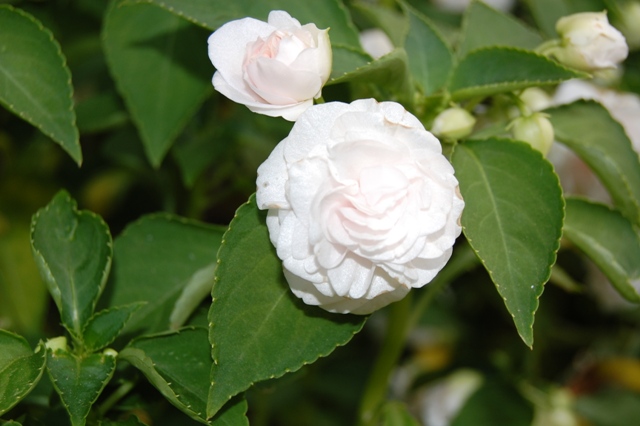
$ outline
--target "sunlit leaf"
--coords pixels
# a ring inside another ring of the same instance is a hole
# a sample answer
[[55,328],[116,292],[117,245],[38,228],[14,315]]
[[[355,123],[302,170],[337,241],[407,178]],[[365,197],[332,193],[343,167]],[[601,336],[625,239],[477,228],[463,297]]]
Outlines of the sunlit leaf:
[[549,278],[559,245],[564,215],[564,203],[558,179],[551,166],[540,153],[524,143],[508,140],[488,139],[480,141],[468,141],[456,147],[452,159],[465,203],[462,219],[463,232],[490,275],[514,320],[518,332],[525,343],[530,347],[533,343],[533,328],[534,316],[544,284]]

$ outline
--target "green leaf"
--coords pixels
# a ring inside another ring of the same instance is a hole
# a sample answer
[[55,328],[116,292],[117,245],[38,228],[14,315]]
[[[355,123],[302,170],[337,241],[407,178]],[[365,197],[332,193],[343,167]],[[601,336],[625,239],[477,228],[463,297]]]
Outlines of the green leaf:
[[75,161],[79,166],[83,162],[78,131],[75,124],[76,117],[73,109],[71,75],[59,46],[48,29],[44,28],[40,22],[25,12],[7,5],[0,5],[0,104],[38,128],[62,147]]
[[[209,388],[209,375],[212,363],[210,356],[210,346],[208,340],[208,331],[204,328],[186,328],[179,331],[139,338],[131,342],[120,354],[120,358],[129,362],[141,371],[147,378],[164,396],[168,401],[194,419],[205,424],[210,424],[205,418],[207,399]],[[248,424],[245,415],[247,403],[240,399],[222,411],[212,424],[227,424],[231,425],[240,424]],[[227,423],[222,422],[226,419]]]
[[419,426],[420,424],[411,414],[406,404],[398,401],[388,401],[381,409],[379,426]]
[[146,426],[136,415],[129,415],[129,417],[125,420],[114,421],[106,420],[101,420],[98,422],[98,426]]
[[358,48],[334,46],[332,47],[333,57],[333,61],[331,75],[328,84],[333,83],[352,72],[361,68],[365,68],[368,64],[372,63],[372,58]]
[[296,0],[272,0],[266,1],[244,0],[236,0],[232,2],[225,0],[144,0],[164,8],[201,26],[213,30],[232,20],[248,17],[266,21],[270,10],[282,10],[286,11],[303,25],[313,22],[319,29],[330,28],[330,38],[333,46],[348,46],[360,49],[357,31],[351,20],[347,10],[340,0],[329,0],[308,2]]
[[405,48],[408,58],[409,69],[415,81],[425,95],[431,95],[444,87],[448,80],[453,66],[453,53],[440,34],[430,22],[407,4],[402,4],[409,19],[409,30],[405,43]]
[[187,21],[160,8],[147,4],[130,3],[121,0],[112,2],[105,18],[103,33],[104,49],[111,72],[139,131],[149,160],[157,168],[175,139],[204,100],[213,90],[210,80],[214,70],[206,56],[206,41],[208,32],[192,25]]
[[332,352],[338,346],[347,343],[362,327],[367,317],[360,316],[331,314],[319,308],[306,305],[291,292],[283,276],[281,263],[270,242],[265,222],[266,212],[258,211],[253,195],[249,202],[239,208],[226,233],[219,251],[215,282],[212,292],[213,302],[209,311],[210,327],[209,339],[211,343],[214,362],[211,372],[211,386],[207,408],[207,416],[212,416],[233,396],[247,389],[255,382],[281,376]]
[[107,306],[113,307],[138,302],[147,302],[144,306],[135,313],[124,329],[128,333],[152,332],[168,330],[170,323],[169,318],[176,302],[186,286],[201,269],[214,264],[224,228],[164,214],[146,216],[127,227],[116,240],[114,246],[114,254],[115,260]]
[[87,323],[83,332],[83,338],[86,350],[92,352],[102,349],[114,341],[134,312],[145,304],[143,303],[134,303],[128,305],[115,307],[97,312]]
[[640,279],[640,237],[630,222],[618,212],[604,205],[577,199],[567,199],[564,235],[583,251],[603,272],[623,297],[631,302],[640,303],[640,294],[630,281]]
[[357,2],[350,4],[351,8],[366,18],[374,27],[382,29],[387,35],[396,47],[404,45],[404,41],[406,37],[409,25],[407,17],[393,9],[381,5],[368,2]]
[[456,147],[452,160],[466,205],[462,215],[462,225],[464,234],[489,273],[514,320],[518,332],[525,343],[531,347],[533,343],[533,328],[534,316],[544,284],[549,278],[559,245],[564,213],[564,204],[558,179],[551,166],[540,153],[524,143],[508,140],[488,139],[464,142]]
[[407,55],[403,48],[398,48],[388,54],[361,67],[355,69],[337,78],[330,81],[329,84],[347,82],[345,81],[360,82],[369,82],[378,84],[386,89],[398,94],[404,98],[410,99],[411,89],[409,82],[409,76],[407,64]]
[[42,345],[37,346],[35,353],[30,347],[26,340],[22,337],[16,334],[0,329],[0,415],[8,411],[26,396],[36,385],[39,381],[44,370],[45,364],[45,351]]
[[535,20],[540,28],[548,37],[552,38],[556,37],[555,27],[557,20],[564,16],[585,11],[593,11],[600,12],[605,8],[601,0],[525,0]]
[[458,55],[464,56],[473,50],[484,47],[499,46],[507,46],[533,50],[544,41],[539,34],[510,15],[501,12],[479,1],[474,1],[466,10],[464,15],[461,42],[458,48]]
[[498,425],[521,426],[531,426],[534,415],[534,410],[530,403],[513,387],[496,379],[487,379],[478,390],[473,393],[451,421],[450,426],[494,426]]
[[195,272],[184,288],[175,304],[170,317],[170,328],[176,329],[182,326],[205,298],[210,295],[214,280],[216,264],[210,264]]
[[454,100],[466,99],[474,97],[486,96],[523,89],[528,87],[555,84],[568,79],[583,77],[583,74],[569,69],[545,57],[529,51],[507,47],[492,47],[475,50],[462,58],[455,69],[448,87]]
[[127,122],[129,118],[119,97],[116,93],[114,88],[104,93],[100,93],[81,102],[76,107],[78,126],[80,130],[83,134],[88,133],[105,131],[121,125]]
[[601,105],[593,101],[579,101],[574,103],[547,110],[554,128],[556,139],[563,143],[576,153],[595,173],[600,179],[611,195],[616,206],[633,224],[640,225],[640,162],[622,126],[612,118],[607,110]]
[[75,338],[80,338],[85,324],[93,314],[94,309],[106,282],[111,265],[112,255],[112,242],[108,227],[99,216],[88,211],[78,211],[76,203],[65,190],[59,192],[49,204],[34,215],[31,227],[31,242],[33,254],[41,274],[57,306],[64,325]]
[[640,395],[636,392],[632,390],[615,387],[611,387],[598,390],[578,397],[575,402],[575,411],[582,417],[590,422],[589,424],[596,426],[629,426],[630,419],[636,419],[640,418]]
[[115,371],[116,363],[116,356],[114,351],[108,350],[103,353],[97,353],[80,357],[61,349],[54,351],[47,349],[47,369],[53,385],[69,415],[73,426],[80,426],[84,425],[92,405],[97,399]]

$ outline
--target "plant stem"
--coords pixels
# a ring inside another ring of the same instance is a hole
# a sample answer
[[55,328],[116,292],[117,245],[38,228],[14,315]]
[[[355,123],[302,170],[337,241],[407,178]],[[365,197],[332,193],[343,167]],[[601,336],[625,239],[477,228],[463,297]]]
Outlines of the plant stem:
[[406,337],[411,329],[418,323],[424,312],[443,288],[446,285],[478,263],[475,253],[467,243],[457,248],[455,254],[446,266],[422,292],[417,302],[412,305],[412,292],[402,300],[391,305],[385,338],[379,355],[374,365],[361,402],[359,414],[359,426],[369,426],[374,424],[376,412],[385,399],[391,374],[397,363],[405,344]]
[[133,389],[135,383],[132,381],[124,381],[108,398],[103,401],[100,405],[97,410],[99,417],[103,417],[114,405],[128,393]]

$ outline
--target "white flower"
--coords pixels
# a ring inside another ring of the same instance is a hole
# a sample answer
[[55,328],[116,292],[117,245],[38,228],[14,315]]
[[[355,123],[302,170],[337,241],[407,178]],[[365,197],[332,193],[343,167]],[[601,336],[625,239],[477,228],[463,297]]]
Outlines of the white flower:
[[438,381],[421,393],[421,418],[425,426],[449,426],[458,414],[464,405],[473,394],[483,385],[484,379],[481,374],[473,370],[461,369]]
[[391,52],[394,48],[393,44],[385,32],[378,28],[373,28],[362,31],[359,35],[360,42],[365,52],[375,59],[377,59]]
[[258,169],[257,190],[258,208],[269,209],[267,220],[270,236],[284,267],[285,276],[294,294],[310,305],[317,305],[331,312],[366,314],[404,297],[411,288],[421,287],[432,280],[449,259],[454,242],[461,230],[458,221],[464,206],[452,166],[441,153],[440,143],[432,134],[426,131],[418,119],[406,111],[400,104],[366,99],[347,104],[335,102],[314,106],[301,115],[288,137],[279,143],[269,157]]
[[458,107],[452,107],[441,112],[434,120],[431,130],[437,136],[453,139],[460,139],[470,134],[476,122],[475,117],[465,109]]
[[614,68],[628,56],[628,48],[624,36],[608,22],[606,12],[584,12],[563,17],[556,23],[556,30],[561,38],[560,45],[549,51],[557,60],[568,66],[585,71],[593,71],[610,68]]
[[246,18],[229,22],[218,29],[208,39],[208,51],[210,59],[217,70],[212,78],[215,89],[233,101],[246,105],[251,111],[275,117],[280,116],[294,122],[300,114],[313,104],[313,98],[319,98],[323,87],[330,75],[332,63],[332,52],[327,29],[319,30],[313,23],[301,26],[299,22],[284,11],[272,11],[269,15],[267,23],[251,18]]
[[528,116],[519,117],[512,121],[510,126],[514,139],[526,142],[546,156],[550,149],[554,140],[554,129],[546,114],[538,112],[536,112]]

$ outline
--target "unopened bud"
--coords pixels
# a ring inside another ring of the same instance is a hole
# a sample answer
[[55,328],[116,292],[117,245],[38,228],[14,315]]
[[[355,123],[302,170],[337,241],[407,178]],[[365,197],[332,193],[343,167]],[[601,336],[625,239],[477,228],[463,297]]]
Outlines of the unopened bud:
[[554,132],[553,127],[546,114],[540,113],[535,113],[529,116],[521,117],[517,118],[511,123],[510,128],[513,135],[514,139],[529,143],[535,149],[539,151],[545,156],[548,152],[554,140]]
[[435,119],[432,127],[431,132],[437,136],[452,139],[460,139],[470,134],[475,124],[476,120],[474,116],[465,109],[457,107],[452,107],[441,112]]

